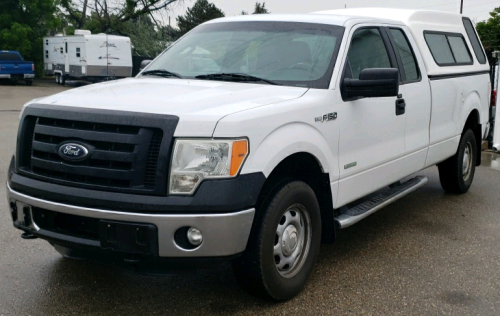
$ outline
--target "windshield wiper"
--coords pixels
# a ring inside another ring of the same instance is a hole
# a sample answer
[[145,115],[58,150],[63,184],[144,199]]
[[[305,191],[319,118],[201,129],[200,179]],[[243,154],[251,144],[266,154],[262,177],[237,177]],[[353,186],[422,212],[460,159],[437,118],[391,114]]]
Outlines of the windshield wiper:
[[195,77],[196,79],[219,80],[226,81],[249,82],[264,82],[273,85],[280,85],[280,84],[274,81],[242,73],[216,73],[212,74],[209,74],[199,75]]
[[141,73],[141,75],[155,75],[165,77],[175,77],[180,78],[182,79],[183,77],[177,73],[173,72],[163,69],[155,69],[153,70],[149,70]]

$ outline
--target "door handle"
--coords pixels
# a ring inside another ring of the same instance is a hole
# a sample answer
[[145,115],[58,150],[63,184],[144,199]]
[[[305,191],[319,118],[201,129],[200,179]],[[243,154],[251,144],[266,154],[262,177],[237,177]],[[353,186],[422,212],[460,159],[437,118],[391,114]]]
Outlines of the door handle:
[[397,116],[405,114],[405,110],[406,104],[404,98],[402,98],[402,95],[398,95],[398,99],[396,101],[396,116]]

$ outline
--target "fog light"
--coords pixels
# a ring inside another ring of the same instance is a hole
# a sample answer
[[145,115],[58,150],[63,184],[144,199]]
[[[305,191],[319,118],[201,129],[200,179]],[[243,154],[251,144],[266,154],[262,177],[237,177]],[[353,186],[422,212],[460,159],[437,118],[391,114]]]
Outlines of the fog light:
[[191,244],[195,246],[199,246],[202,242],[203,241],[203,237],[201,231],[195,228],[191,227],[187,232],[187,236],[188,240]]

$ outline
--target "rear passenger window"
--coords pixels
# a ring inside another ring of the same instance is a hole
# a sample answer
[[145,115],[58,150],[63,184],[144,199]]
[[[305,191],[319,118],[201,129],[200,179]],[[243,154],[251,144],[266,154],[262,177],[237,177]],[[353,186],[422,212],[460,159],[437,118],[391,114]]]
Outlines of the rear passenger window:
[[463,65],[472,64],[472,57],[464,39],[461,34],[453,33],[440,33],[428,32],[424,32],[425,39],[435,61],[440,66],[444,66]]
[[463,18],[463,22],[466,32],[471,43],[475,54],[479,63],[481,64],[485,64],[486,62],[486,58],[483,50],[477,35],[475,31],[471,21],[467,18]]
[[362,70],[369,68],[391,68],[391,65],[388,53],[381,35],[378,28],[366,28],[362,29],[358,29],[353,35],[348,55],[348,59],[352,76],[352,79],[359,79],[359,76]]
[[417,63],[415,58],[414,53],[405,35],[402,30],[398,29],[390,29],[393,38],[400,56],[402,62],[406,77],[406,81],[416,81],[420,79]]

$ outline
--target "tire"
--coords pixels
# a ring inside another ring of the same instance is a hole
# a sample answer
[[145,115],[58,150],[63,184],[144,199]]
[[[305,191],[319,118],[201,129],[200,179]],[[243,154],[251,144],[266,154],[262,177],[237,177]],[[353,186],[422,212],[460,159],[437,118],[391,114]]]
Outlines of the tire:
[[477,142],[473,131],[468,128],[462,135],[457,152],[454,156],[446,160],[438,165],[440,181],[442,187],[447,193],[460,194],[466,193],[469,189],[473,181],[477,159]]
[[60,84],[60,79],[61,77],[59,73],[56,73],[55,76],[55,80],[58,85]]
[[64,75],[61,75],[60,78],[60,84],[64,86],[66,81],[66,79]]
[[285,181],[275,186],[258,211],[247,248],[241,257],[233,261],[233,268],[238,283],[244,290],[253,295],[277,301],[284,301],[297,295],[304,287],[311,273],[319,253],[321,240],[321,217],[319,205],[314,192],[306,183],[299,181]]
[[28,86],[31,86],[33,84],[33,80],[25,80],[25,84]]

